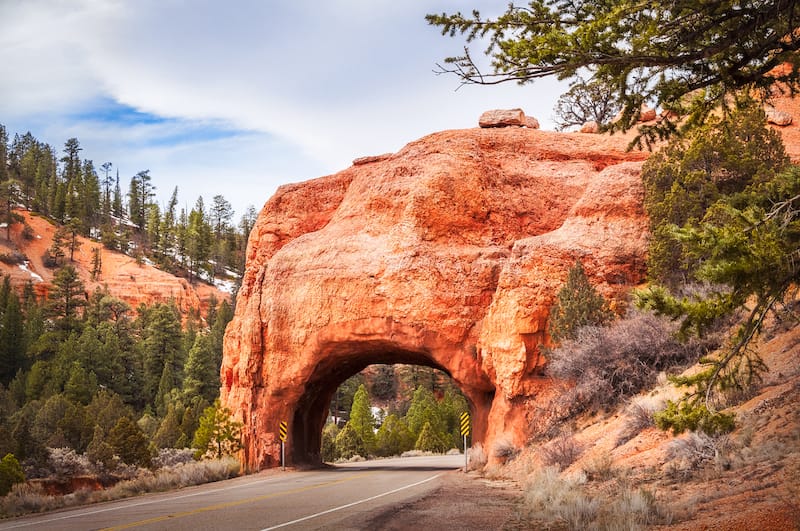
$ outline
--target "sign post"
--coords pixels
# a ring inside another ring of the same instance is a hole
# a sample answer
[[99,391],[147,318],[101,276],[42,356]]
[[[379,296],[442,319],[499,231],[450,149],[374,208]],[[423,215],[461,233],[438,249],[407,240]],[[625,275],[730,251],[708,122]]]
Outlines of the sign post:
[[287,438],[288,428],[286,421],[281,421],[279,425],[279,437],[281,441],[281,465],[283,470],[285,470],[285,443]]
[[470,432],[470,418],[469,413],[463,412],[460,416],[460,432],[463,437],[463,441],[465,460],[465,473],[469,472],[468,471],[468,455],[467,438]]

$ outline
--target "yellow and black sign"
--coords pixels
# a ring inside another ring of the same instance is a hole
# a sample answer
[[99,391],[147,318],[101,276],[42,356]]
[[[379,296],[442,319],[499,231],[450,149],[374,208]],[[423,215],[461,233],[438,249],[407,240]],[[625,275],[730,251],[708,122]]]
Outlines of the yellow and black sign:
[[279,423],[279,437],[282,442],[286,442],[287,438],[287,428],[288,430],[287,422],[283,421]]
[[460,415],[460,431],[462,436],[468,436],[470,433],[470,418],[469,413],[465,412]]

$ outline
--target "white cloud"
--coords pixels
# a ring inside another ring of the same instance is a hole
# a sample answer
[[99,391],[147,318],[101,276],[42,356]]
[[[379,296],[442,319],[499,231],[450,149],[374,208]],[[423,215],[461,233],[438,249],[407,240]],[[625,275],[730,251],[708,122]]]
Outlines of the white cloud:
[[[463,40],[445,38],[423,20],[426,13],[477,7],[498,9],[496,2],[478,0],[467,8],[454,0],[421,3],[390,0],[263,1],[163,0],[84,0],[76,3],[51,0],[6,0],[0,4],[0,61],[4,83],[0,84],[0,122],[45,124],[51,132],[71,130],[96,157],[153,156],[172,176],[199,171],[193,160],[227,160],[223,166],[210,161],[213,174],[258,176],[258,164],[277,181],[308,178],[342,169],[356,156],[397,150],[404,144],[436,130],[474,126],[481,111],[491,108],[520,106],[547,126],[557,91],[556,82],[539,83],[535,86],[459,87],[457,78],[432,74],[436,61],[460,52]],[[153,125],[70,123],[76,115],[108,100],[157,116],[172,118],[169,126],[190,128],[207,123],[249,133],[223,139],[182,141],[182,145],[144,148],[135,142],[140,135],[161,134]],[[44,139],[60,146],[67,136]],[[139,166],[152,168],[157,162],[144,159]],[[111,153],[96,154],[95,149],[114,147]],[[132,142],[130,152],[124,153],[125,141]]]

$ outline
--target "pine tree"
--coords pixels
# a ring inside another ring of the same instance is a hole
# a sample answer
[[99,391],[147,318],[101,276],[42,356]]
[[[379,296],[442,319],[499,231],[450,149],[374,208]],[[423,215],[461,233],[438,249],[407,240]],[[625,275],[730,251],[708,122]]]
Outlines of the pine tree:
[[340,458],[349,459],[356,455],[363,457],[369,454],[364,442],[355,428],[348,422],[338,433],[335,440],[336,453]]
[[102,223],[105,225],[110,223],[110,217],[112,213],[112,185],[114,181],[110,174],[110,170],[113,165],[111,162],[105,162],[100,166],[103,173],[103,178],[100,184],[102,187],[102,199],[101,203]]
[[173,448],[177,447],[177,442],[183,434],[180,429],[180,425],[183,409],[183,407],[171,402],[167,408],[166,414],[153,438],[153,443],[159,448]]
[[367,453],[374,453],[375,443],[375,419],[370,408],[369,398],[365,385],[360,385],[353,398],[353,402],[350,414],[350,418],[348,422],[359,436],[363,442]]
[[120,419],[108,435],[107,441],[114,451],[125,463],[149,468],[152,464],[152,455],[151,455],[148,442],[142,431],[135,422],[126,416]]
[[112,213],[116,218],[121,219],[124,213],[123,206],[122,194],[120,184],[119,174],[119,170],[117,167],[112,203]]
[[129,199],[128,208],[131,221],[142,231],[145,227],[147,210],[155,194],[155,186],[151,184],[152,178],[147,170],[142,170],[131,178],[128,195]]
[[[775,85],[784,85],[795,91],[800,83],[800,71],[796,51],[800,49],[800,36],[796,31],[796,3],[774,0],[744,4],[727,0],[713,0],[700,3],[619,0],[603,2],[532,0],[524,5],[509,4],[505,12],[495,17],[484,17],[475,9],[471,15],[456,14],[426,15],[428,23],[440,27],[444,35],[464,34],[467,42],[488,43],[486,53],[491,56],[489,71],[483,71],[465,46],[463,56],[447,58],[439,71],[455,74],[463,83],[491,85],[504,82],[527,83],[545,77],[574,80],[573,85],[585,76],[619,101],[623,111],[619,119],[609,125],[615,129],[627,129],[637,126],[641,107],[644,102],[672,111],[676,118],[666,117],[655,124],[639,128],[644,140],[649,143],[672,133],[679,127],[689,128],[707,119],[717,107],[725,106],[736,92],[758,92],[768,99]],[[792,68],[776,69],[784,63],[792,64]]]
[[216,358],[212,343],[212,338],[208,335],[197,335],[194,344],[190,349],[184,370],[183,396],[201,396],[211,401],[218,395],[220,386],[219,375],[219,367],[216,362]]
[[419,386],[414,392],[410,406],[405,418],[409,429],[416,441],[426,424],[430,424],[436,433],[440,433],[446,431],[446,426],[445,421],[440,412],[435,398],[430,390],[423,386]]
[[410,431],[403,420],[393,414],[389,414],[384,420],[376,435],[376,454],[385,457],[400,455],[404,452],[413,449],[415,441]]
[[67,333],[80,328],[79,315],[80,309],[86,305],[85,288],[77,272],[73,266],[67,265],[57,271],[53,280],[53,288],[48,294],[48,302],[47,306],[48,314],[55,318],[59,329]]
[[555,302],[551,309],[548,325],[548,331],[552,339],[557,342],[567,339],[574,339],[580,327],[590,325],[601,325],[610,319],[610,314],[602,297],[589,282],[581,261],[577,260],[569,272],[566,282],[557,294]]
[[202,195],[192,210],[189,215],[186,233],[186,251],[189,259],[190,281],[194,281],[195,277],[199,276],[203,264],[205,264],[210,257],[211,241],[211,233],[209,225],[206,221],[206,217]]
[[98,247],[93,247],[92,252],[91,270],[90,275],[92,281],[98,281],[102,273],[102,260],[101,249]]
[[17,483],[21,483],[25,481],[25,476],[22,467],[17,459],[13,454],[7,453],[0,461],[0,497],[4,496],[10,492],[13,485]]
[[414,449],[419,451],[443,453],[448,449],[442,439],[433,427],[430,422],[426,422],[423,427],[415,443]]
[[[158,304],[148,309],[144,317],[143,341],[142,345],[144,349],[144,397],[148,403],[155,405],[166,366],[170,365],[168,374],[170,381],[164,383],[177,385],[180,380],[178,376],[184,364],[183,355],[181,347],[181,333],[180,320],[175,308],[166,304]],[[160,391],[168,392],[171,388]]]
[[3,124],[0,124],[0,183],[5,181],[8,177],[9,172],[8,169],[9,164],[8,151],[9,137],[6,128]]
[[[2,315],[2,326],[0,330],[0,384],[8,385],[20,369],[24,367],[26,347],[23,318],[18,297],[12,292],[8,292],[5,296],[6,301]],[[6,282],[10,277],[5,277]]]

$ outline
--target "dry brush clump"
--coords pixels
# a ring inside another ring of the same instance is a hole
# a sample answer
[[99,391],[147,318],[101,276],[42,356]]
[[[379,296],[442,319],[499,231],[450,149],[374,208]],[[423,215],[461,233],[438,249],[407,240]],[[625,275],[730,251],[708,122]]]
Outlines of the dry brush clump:
[[494,457],[499,459],[503,462],[507,462],[514,459],[519,453],[521,450],[514,445],[510,436],[505,435],[498,438],[495,442],[493,448],[493,453]]
[[571,433],[564,432],[540,448],[540,454],[542,463],[546,466],[552,466],[560,470],[567,468],[579,458],[584,450],[583,445],[575,439]]
[[683,436],[675,438],[667,445],[665,471],[668,476],[674,479],[683,481],[688,480],[712,468],[717,471],[730,468],[731,464],[731,455],[736,450],[736,446],[731,436],[727,435],[711,436],[703,432],[691,432]]
[[150,492],[157,492],[228,479],[238,476],[241,470],[239,461],[231,456],[227,456],[220,459],[206,460],[179,464],[162,468],[155,471],[140,468],[135,476],[117,483],[108,489],[93,491],[86,489],[64,496],[47,495],[40,486],[27,483],[17,484],[7,496],[0,498],[0,517],[12,517],[30,513],[42,512],[59,508],[124,498]]
[[620,402],[655,384],[659,373],[685,367],[694,362],[716,344],[705,341],[693,340],[682,342],[676,337],[678,324],[650,313],[635,311],[606,327],[596,326],[585,326],[578,331],[576,339],[568,340],[549,352],[548,372],[554,377],[575,382],[574,387],[563,395],[560,407],[570,415],[585,411],[609,409]]
[[468,458],[467,458],[469,470],[480,470],[485,467],[488,461],[486,454],[481,443],[476,443],[471,447],[467,451]]

